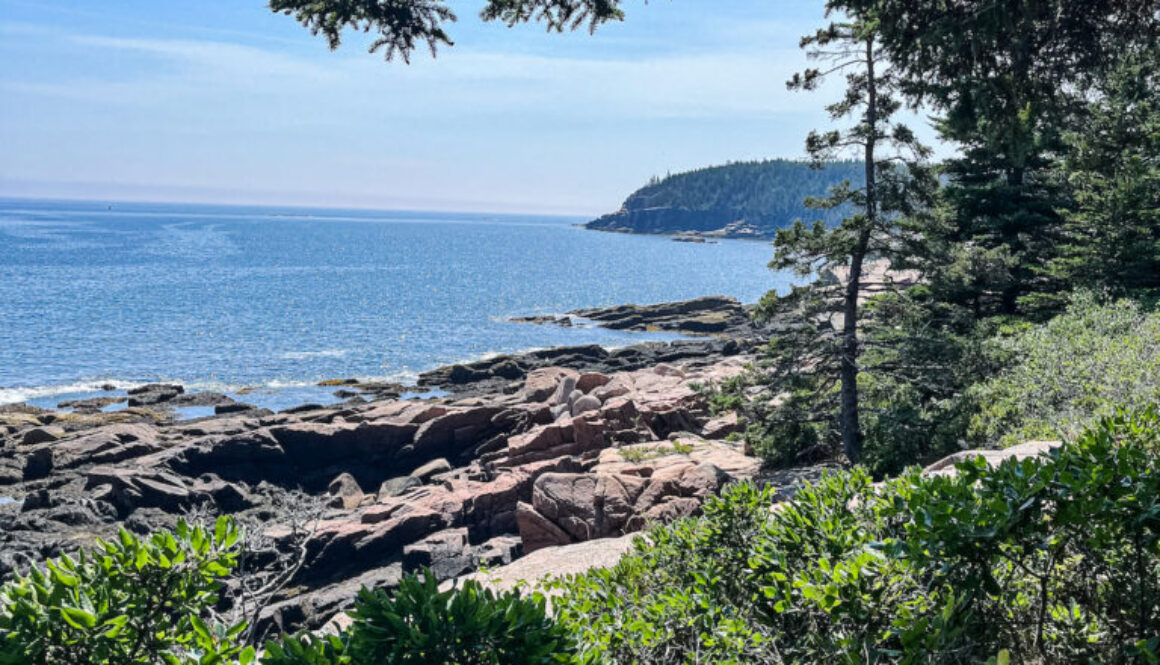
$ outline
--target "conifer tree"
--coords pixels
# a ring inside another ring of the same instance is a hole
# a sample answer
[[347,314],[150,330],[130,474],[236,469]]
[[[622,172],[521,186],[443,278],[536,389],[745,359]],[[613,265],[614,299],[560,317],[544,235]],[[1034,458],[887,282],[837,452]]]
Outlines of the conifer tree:
[[[828,209],[849,205],[855,212],[834,226],[800,221],[777,235],[772,269],[791,269],[803,276],[832,275],[836,279],[796,290],[786,299],[766,298],[766,310],[793,308],[799,324],[774,341],[774,385],[789,389],[775,418],[783,418],[800,432],[801,423],[825,421],[833,409],[830,386],[837,383],[837,422],[845,455],[855,464],[862,458],[862,433],[858,386],[862,313],[859,307],[867,297],[890,287],[889,278],[868,279],[867,266],[872,259],[887,268],[913,237],[905,222],[928,203],[932,177],[924,161],[930,152],[896,116],[901,107],[900,81],[881,49],[872,15],[855,16],[853,21],[837,21],[803,39],[801,44],[821,66],[797,75],[786,84],[792,90],[814,90],[826,77],[844,75],[847,86],[843,97],[826,108],[833,121],[854,120],[850,127],[810,133],[805,144],[809,154],[817,163],[854,152],[863,160],[864,180],[859,186],[848,182],[832,189],[828,197],[809,201],[812,207]],[[808,387],[802,385],[803,376],[813,377]]]
[[[425,43],[433,57],[440,47],[453,45],[453,41],[445,26],[456,21],[458,17],[445,0],[269,0],[269,8],[274,12],[292,16],[315,35],[323,35],[332,51],[340,46],[343,30],[377,34],[370,46],[370,52],[382,51],[388,61],[397,56],[408,62],[415,49]],[[510,26],[537,21],[556,33],[585,26],[592,32],[601,24],[624,19],[619,0],[488,0],[479,15],[486,21],[500,21]]]
[[1119,296],[1160,289],[1160,44],[1138,48],[1125,55],[1098,85],[1081,128],[1068,132],[1065,137],[1069,148],[1065,164],[1068,179],[1076,206],[1066,217],[1063,246],[1052,268],[1064,281]]
[[953,2],[922,0],[834,0],[835,9],[876,12],[882,44],[903,77],[903,87],[910,100],[928,105],[936,114],[942,138],[961,147],[961,155],[947,163],[941,224],[942,266],[933,279],[942,295],[975,311],[978,316],[1048,313],[1062,300],[1058,293],[1068,286],[1050,266],[1057,261],[1062,244],[1064,218],[1073,206],[1062,160],[1067,149],[1063,137],[1068,131],[1083,130],[1085,100],[1079,92],[1101,79],[1111,65],[1140,44],[1153,49],[1160,26],[1160,8],[1154,0],[964,0]]

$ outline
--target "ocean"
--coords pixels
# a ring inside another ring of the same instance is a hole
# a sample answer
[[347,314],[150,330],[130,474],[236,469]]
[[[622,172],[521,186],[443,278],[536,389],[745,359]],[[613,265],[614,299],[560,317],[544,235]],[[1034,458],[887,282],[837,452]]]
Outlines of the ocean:
[[766,242],[677,243],[668,238],[601,233],[577,227],[584,219],[542,216],[127,203],[101,203],[0,199],[0,404],[22,402],[51,408],[60,400],[91,396],[107,383],[121,390],[147,382],[178,382],[191,390],[246,391],[245,401],[277,410],[309,401],[334,401],[317,382],[338,377],[412,382],[418,373],[444,364],[556,345],[596,344],[621,346],[674,335],[510,323],[506,318],[625,303],[643,304],[724,293],[752,303],[768,290],[788,288],[790,277],[766,269],[773,250]]

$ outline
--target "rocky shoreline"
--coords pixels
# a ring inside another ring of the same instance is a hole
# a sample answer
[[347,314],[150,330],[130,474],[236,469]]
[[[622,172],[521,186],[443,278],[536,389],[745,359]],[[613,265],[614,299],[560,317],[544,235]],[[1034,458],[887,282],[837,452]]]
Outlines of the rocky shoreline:
[[[332,406],[306,405],[276,413],[159,384],[134,391],[125,409],[106,414],[95,401],[61,412],[19,406],[0,407],[0,500],[0,550],[0,578],[38,561],[114,535],[119,526],[141,534],[170,525],[183,516],[233,515],[247,527],[252,542],[251,575],[279,582],[263,600],[258,623],[269,629],[318,628],[353,600],[359,586],[393,586],[404,572],[428,566],[442,579],[452,579],[486,566],[504,565],[532,552],[631,533],[649,524],[697,513],[701,500],[731,481],[756,475],[761,465],[727,437],[739,429],[735,416],[714,417],[696,386],[726,379],[740,372],[762,337],[736,301],[720,298],[646,307],[631,306],[586,311],[585,318],[630,329],[653,326],[717,336],[607,350],[600,347],[563,347],[440,368],[421,376],[420,388],[440,390],[443,397],[399,400],[405,386],[328,381],[349,398]],[[173,419],[171,406],[213,406],[213,415],[185,422]]]

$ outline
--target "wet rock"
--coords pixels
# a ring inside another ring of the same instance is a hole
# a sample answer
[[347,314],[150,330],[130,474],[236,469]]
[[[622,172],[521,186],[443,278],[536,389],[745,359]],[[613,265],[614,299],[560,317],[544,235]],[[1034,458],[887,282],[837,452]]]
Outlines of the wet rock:
[[509,380],[517,380],[523,378],[525,374],[524,370],[515,362],[511,360],[507,360],[496,365],[491,369],[491,374]]
[[578,310],[569,314],[596,321],[608,328],[620,330],[667,330],[698,334],[721,334],[733,329],[745,330],[751,327],[748,315],[736,299],[723,296],[712,296],[691,300],[642,306],[628,305],[606,308]]
[[534,316],[513,317],[508,320],[514,323],[525,323],[539,325],[558,325],[562,327],[573,327],[573,321],[569,316],[547,315],[536,315]]
[[253,405],[239,402],[233,402],[228,404],[218,404],[214,406],[214,411],[215,415],[226,415],[242,413],[256,410],[258,408]]
[[40,448],[29,453],[25,458],[22,473],[23,481],[28,481],[35,480],[47,477],[52,473],[54,466],[52,451],[48,448]]
[[22,443],[27,446],[46,443],[58,440],[65,435],[65,430],[57,426],[42,426],[28,430],[23,434]]
[[482,370],[466,366],[466,365],[459,364],[453,366],[448,373],[448,377],[451,382],[455,384],[463,384],[481,380],[491,377],[490,373]]
[[165,403],[185,393],[184,387],[179,385],[165,384],[148,384],[128,390],[128,403],[129,407],[150,406]]
[[57,404],[57,409],[72,409],[74,413],[99,413],[107,407],[128,402],[129,398],[123,397],[90,397],[86,399],[73,399]]

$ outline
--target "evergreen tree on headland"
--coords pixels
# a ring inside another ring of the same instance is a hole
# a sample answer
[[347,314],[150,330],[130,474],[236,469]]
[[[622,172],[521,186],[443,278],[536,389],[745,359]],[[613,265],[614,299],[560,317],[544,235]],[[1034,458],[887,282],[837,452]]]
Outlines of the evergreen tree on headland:
[[[434,57],[440,47],[454,45],[445,25],[457,21],[457,16],[444,0],[268,0],[271,11],[292,16],[315,35],[323,35],[332,50],[340,46],[343,31],[347,29],[377,35],[370,47],[371,52],[382,51],[388,61],[397,56],[408,62],[415,49],[424,44]],[[587,26],[591,32],[605,22],[623,20],[620,0],[489,0],[479,14],[485,21],[501,21],[509,26],[536,21],[543,24],[551,31],[560,32]]]
[[871,292],[880,292],[890,284],[868,280],[865,273],[871,258],[889,262],[909,244],[910,233],[906,221],[928,205],[933,177],[924,162],[929,152],[894,115],[901,109],[900,83],[879,46],[875,20],[856,14],[853,21],[835,22],[802,40],[802,47],[823,66],[797,75],[787,85],[792,90],[812,90],[828,76],[844,75],[848,86],[843,97],[826,108],[832,120],[855,119],[849,129],[812,132],[807,139],[807,151],[818,163],[853,151],[863,160],[864,178],[860,187],[847,182],[832,189],[828,198],[810,200],[810,206],[826,210],[849,205],[855,212],[835,226],[800,221],[777,234],[772,269],[791,269],[804,276],[828,272],[839,276],[835,284],[818,284],[798,289],[781,301],[770,295],[763,304],[766,311],[793,308],[799,324],[771,344],[775,360],[774,387],[789,390],[773,420],[783,419],[800,436],[802,423],[823,422],[833,417],[832,388],[836,378],[838,398],[837,418],[843,451],[852,463],[861,459],[863,434],[859,411],[860,305]]
[[1160,7],[1152,0],[965,0],[953,2],[921,0],[838,0],[833,8],[853,12],[876,12],[883,46],[904,78],[904,89],[912,101],[926,104],[938,114],[938,128],[943,138],[962,147],[961,156],[948,162],[939,248],[950,250],[944,257],[930,256],[942,266],[931,275],[946,298],[971,308],[980,317],[1052,311],[1066,285],[1050,267],[1058,258],[1063,239],[1063,220],[1072,206],[1062,163],[1067,131],[1083,130],[1085,100],[1079,92],[1101,79],[1116,61],[1139,44],[1152,43],[1160,27]]

